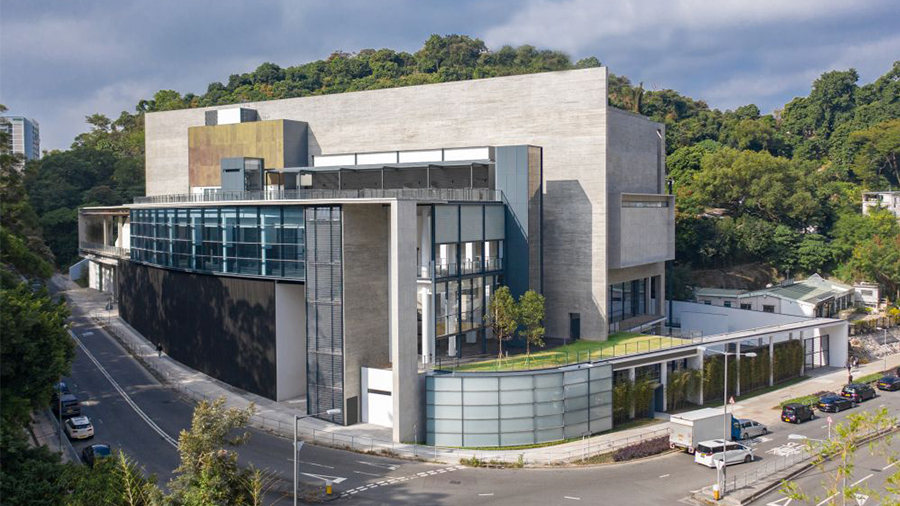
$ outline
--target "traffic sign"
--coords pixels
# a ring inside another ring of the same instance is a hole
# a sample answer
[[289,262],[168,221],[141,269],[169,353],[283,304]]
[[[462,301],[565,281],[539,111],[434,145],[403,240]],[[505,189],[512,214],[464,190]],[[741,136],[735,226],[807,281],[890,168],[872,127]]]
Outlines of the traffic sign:
[[729,404],[735,405],[733,404],[735,404],[735,400],[733,396],[729,398]]
[[856,493],[855,496],[858,506],[864,506],[864,505],[869,497],[869,496],[860,493]]
[[828,416],[827,418],[827,422],[828,424],[832,424],[833,420],[831,416]]

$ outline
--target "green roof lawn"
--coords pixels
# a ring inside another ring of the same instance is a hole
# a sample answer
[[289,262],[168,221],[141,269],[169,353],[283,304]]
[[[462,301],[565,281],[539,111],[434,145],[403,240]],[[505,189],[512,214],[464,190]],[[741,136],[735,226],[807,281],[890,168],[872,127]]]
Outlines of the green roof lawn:
[[495,359],[462,364],[452,369],[463,372],[506,371],[547,368],[608,358],[672,347],[685,344],[684,339],[641,334],[633,332],[618,332],[609,336],[607,341],[580,340],[545,351],[535,350],[528,356],[521,354],[499,360]]

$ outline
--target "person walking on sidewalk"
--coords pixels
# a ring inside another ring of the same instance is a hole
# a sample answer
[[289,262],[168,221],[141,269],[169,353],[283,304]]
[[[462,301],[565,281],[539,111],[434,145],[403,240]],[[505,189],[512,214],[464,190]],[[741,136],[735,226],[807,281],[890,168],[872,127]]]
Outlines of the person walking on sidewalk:
[[158,353],[158,357],[161,357],[163,349],[162,344],[160,343],[158,343],[156,349]]

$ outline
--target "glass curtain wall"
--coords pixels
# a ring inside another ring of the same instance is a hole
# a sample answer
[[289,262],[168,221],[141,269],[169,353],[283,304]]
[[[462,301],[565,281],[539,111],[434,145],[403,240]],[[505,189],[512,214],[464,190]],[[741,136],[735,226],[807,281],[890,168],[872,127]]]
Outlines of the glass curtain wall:
[[212,208],[132,209],[131,214],[131,260],[177,269],[301,279],[305,278],[305,231],[303,206],[240,206],[236,207]]
[[647,288],[650,278],[643,278],[624,282],[610,285],[609,290],[609,323],[617,322],[638,316],[648,314],[647,297]]

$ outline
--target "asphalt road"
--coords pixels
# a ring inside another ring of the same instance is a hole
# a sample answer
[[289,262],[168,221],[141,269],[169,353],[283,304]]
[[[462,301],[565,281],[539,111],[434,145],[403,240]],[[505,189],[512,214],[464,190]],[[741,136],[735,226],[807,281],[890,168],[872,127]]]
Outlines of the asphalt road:
[[[882,501],[887,494],[886,489],[886,480],[892,474],[897,472],[900,463],[896,462],[890,464],[883,454],[870,452],[868,448],[860,448],[857,453],[853,473],[847,480],[847,485],[857,485],[862,488],[857,492],[861,497],[849,498],[846,503],[856,506],[861,502],[865,505],[873,506],[879,503],[879,497],[871,492],[876,491]],[[808,497],[807,501],[787,498],[777,490],[763,496],[753,503],[754,505],[791,506],[809,505],[814,506],[841,505],[844,498],[839,496],[835,497],[826,491],[822,483],[828,483],[829,479],[827,473],[815,468],[794,481]],[[900,439],[894,438],[890,442],[889,451],[895,453],[900,452]],[[833,472],[835,465],[831,464],[825,467],[826,471]]]
[[[683,453],[673,453],[635,463],[579,468],[551,469],[475,469],[415,462],[361,454],[306,444],[301,454],[301,481],[320,487],[329,477],[335,481],[335,489],[345,496],[339,501],[367,504],[489,504],[493,505],[564,504],[571,502],[602,504],[673,504],[715,481],[716,471],[693,463],[693,457]],[[170,440],[176,440],[180,431],[189,427],[193,406],[157,381],[113,339],[73,309],[72,331],[87,350],[78,348],[69,382],[95,426],[96,436],[91,442],[75,442],[76,450],[90,443],[106,443],[136,458],[147,471],[156,475],[160,484],[166,484],[178,463],[178,454]],[[802,442],[787,440],[790,433],[802,434],[812,438],[828,437],[824,415],[800,426],[783,423],[770,427],[771,434],[749,442],[754,447],[758,461],[729,467],[729,473],[747,472],[789,452],[799,451]],[[292,472],[290,440],[250,428],[251,438],[247,444],[237,449],[242,463],[266,470],[288,483]],[[900,413],[900,392],[889,392],[851,410],[831,415],[835,423],[854,411],[885,406]]]

